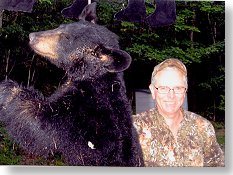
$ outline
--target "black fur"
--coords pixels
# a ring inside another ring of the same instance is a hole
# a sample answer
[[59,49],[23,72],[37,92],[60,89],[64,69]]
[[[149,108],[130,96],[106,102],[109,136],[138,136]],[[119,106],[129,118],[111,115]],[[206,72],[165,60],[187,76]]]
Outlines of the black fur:
[[33,88],[28,88],[20,87],[16,82],[9,80],[0,83],[0,120],[6,124],[6,128],[12,138],[30,153],[38,155],[47,156],[57,152],[61,153],[69,165],[124,166],[143,166],[143,162],[139,145],[131,119],[131,108],[126,95],[123,77],[123,72],[130,65],[131,57],[125,52],[119,49],[118,40],[117,36],[104,27],[81,19],[78,23],[62,25],[57,29],[34,33],[30,34],[30,44],[33,50],[39,54],[48,58],[52,63],[66,71],[67,78],[66,82],[59,87],[54,94],[47,98]]

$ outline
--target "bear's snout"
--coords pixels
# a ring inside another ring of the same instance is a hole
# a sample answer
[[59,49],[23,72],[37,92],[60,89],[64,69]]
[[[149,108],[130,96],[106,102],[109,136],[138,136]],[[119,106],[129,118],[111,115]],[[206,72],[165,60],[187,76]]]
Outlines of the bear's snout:
[[32,49],[38,54],[42,56],[46,57],[50,59],[58,59],[57,44],[58,44],[59,36],[58,34],[54,34],[49,32],[49,34],[48,34],[45,32],[34,32],[29,34],[29,44]]

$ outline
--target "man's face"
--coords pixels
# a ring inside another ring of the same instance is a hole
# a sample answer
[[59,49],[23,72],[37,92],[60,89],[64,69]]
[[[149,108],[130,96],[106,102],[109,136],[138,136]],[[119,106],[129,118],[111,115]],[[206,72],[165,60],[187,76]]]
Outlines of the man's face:
[[[155,88],[152,88],[152,96],[155,101],[156,99],[156,104],[161,115],[170,116],[177,113],[183,104],[185,97],[185,93],[187,92],[181,93],[175,93],[172,89],[176,87],[182,87],[186,88],[185,79],[183,74],[178,70],[174,68],[165,68],[157,73],[156,77]],[[159,87],[169,87],[171,90],[167,93],[159,93],[158,89],[155,89]]]

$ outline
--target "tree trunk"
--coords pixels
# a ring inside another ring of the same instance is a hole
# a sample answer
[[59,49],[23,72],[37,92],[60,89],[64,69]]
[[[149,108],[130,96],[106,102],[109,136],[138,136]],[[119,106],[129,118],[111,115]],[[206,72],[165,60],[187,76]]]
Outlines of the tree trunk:
[[216,38],[215,40],[216,36],[216,22],[214,22],[213,26],[210,18],[210,14],[208,13],[207,17],[208,15],[208,22],[210,26],[211,35],[213,43],[215,44],[216,42]]
[[[193,48],[194,34],[194,33],[191,29],[190,34],[191,48]],[[194,14],[192,20],[192,26],[195,27],[196,13],[194,10]]]
[[0,9],[0,28],[2,28],[3,13],[5,11],[2,9]]

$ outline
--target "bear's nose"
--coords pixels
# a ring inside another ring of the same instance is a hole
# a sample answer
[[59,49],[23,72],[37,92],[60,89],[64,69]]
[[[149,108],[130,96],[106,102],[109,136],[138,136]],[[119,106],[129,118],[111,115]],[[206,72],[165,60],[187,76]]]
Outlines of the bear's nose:
[[30,41],[33,41],[35,37],[35,33],[30,33],[29,36]]

